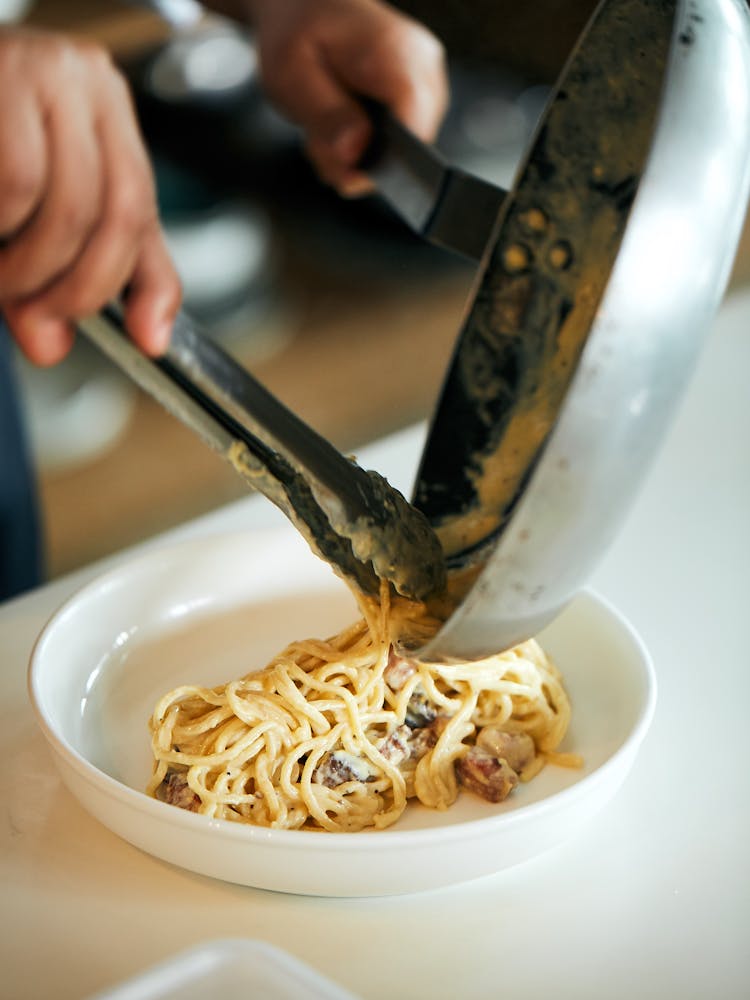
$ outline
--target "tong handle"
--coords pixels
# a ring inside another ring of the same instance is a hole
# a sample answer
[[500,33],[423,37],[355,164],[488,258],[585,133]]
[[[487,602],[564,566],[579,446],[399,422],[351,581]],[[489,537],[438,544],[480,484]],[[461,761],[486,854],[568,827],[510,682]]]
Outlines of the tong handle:
[[77,328],[107,357],[141,388],[155,399],[170,413],[186,425],[214,450],[227,459],[235,437],[227,427],[211,415],[201,401],[196,399],[189,392],[176,390],[173,380],[154,360],[141,352],[126,333],[121,307],[113,302],[102,309],[100,313],[77,321]]

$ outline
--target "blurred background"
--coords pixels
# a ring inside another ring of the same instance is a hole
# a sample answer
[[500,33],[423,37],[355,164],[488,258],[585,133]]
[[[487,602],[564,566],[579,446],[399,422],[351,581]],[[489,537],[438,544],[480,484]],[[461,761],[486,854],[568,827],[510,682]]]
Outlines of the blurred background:
[[[185,290],[186,306],[204,327],[289,406],[346,453],[431,414],[475,275],[469,264],[419,242],[375,200],[341,201],[316,180],[301,151],[298,132],[274,112],[260,91],[253,37],[214,17],[206,17],[194,0],[162,0],[150,9],[113,0],[0,0],[0,17],[93,37],[107,45],[130,81],[156,174],[163,221]],[[246,494],[247,486],[227,465],[80,341],[69,358],[54,370],[36,370],[18,358],[40,483],[50,577],[54,577]],[[544,0],[510,7],[492,0],[415,0],[398,5],[426,22],[444,42],[449,55],[454,100],[437,145],[451,161],[508,187],[555,76],[594,5],[590,0]],[[750,275],[749,252],[741,251],[734,280]]]

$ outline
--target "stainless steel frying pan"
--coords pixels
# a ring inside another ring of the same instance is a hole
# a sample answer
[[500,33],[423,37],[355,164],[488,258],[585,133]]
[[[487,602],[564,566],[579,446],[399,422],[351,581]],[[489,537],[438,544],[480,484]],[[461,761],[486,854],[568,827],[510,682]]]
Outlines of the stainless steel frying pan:
[[[585,583],[619,527],[655,455],[726,286],[746,207],[750,174],[750,33],[747,6],[739,0],[604,0],[567,65],[512,190],[505,196],[482,260],[479,278],[427,441],[413,499],[438,533],[448,562],[447,624],[421,653],[426,656],[481,656],[538,633]],[[398,209],[387,147],[372,173]],[[413,185],[408,185],[404,217],[432,236],[424,213],[416,220]],[[435,226],[443,243],[452,241],[444,226]]]

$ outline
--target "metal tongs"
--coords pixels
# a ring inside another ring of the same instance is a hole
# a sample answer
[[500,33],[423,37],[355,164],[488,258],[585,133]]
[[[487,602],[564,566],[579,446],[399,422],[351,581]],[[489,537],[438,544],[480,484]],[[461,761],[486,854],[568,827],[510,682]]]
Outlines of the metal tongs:
[[297,527],[314,550],[361,592],[377,595],[381,578],[388,580],[399,593],[419,600],[442,589],[445,576],[441,548],[426,519],[377,473],[366,471],[347,458],[288,409],[211,339],[201,334],[185,312],[178,315],[167,352],[157,359],[146,357],[127,336],[121,306],[113,304],[78,324],[81,331],[131,378],[228,461],[245,480],[276,504]]
[[[307,425],[211,339],[203,334],[185,311],[178,313],[167,352],[159,358],[148,358],[129,340],[120,303],[111,303],[97,315],[78,321],[79,330],[140,386],[234,466],[235,470],[283,511],[316,552],[361,592],[376,595],[383,578],[400,594],[418,600],[441,599],[447,581],[442,547],[426,516],[374,471],[365,471]],[[368,103],[376,138],[362,167],[370,172],[382,197],[398,210],[414,230],[436,244],[478,261],[485,247],[506,192],[486,182],[447,166],[437,152],[415,138],[376,103]]]

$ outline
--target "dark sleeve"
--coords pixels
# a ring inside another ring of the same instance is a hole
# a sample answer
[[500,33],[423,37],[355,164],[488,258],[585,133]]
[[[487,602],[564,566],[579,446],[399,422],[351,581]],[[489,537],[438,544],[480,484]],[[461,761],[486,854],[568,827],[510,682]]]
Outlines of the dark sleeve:
[[39,584],[42,579],[42,543],[36,482],[23,419],[23,411],[16,376],[12,342],[0,318],[0,600],[8,599]]

